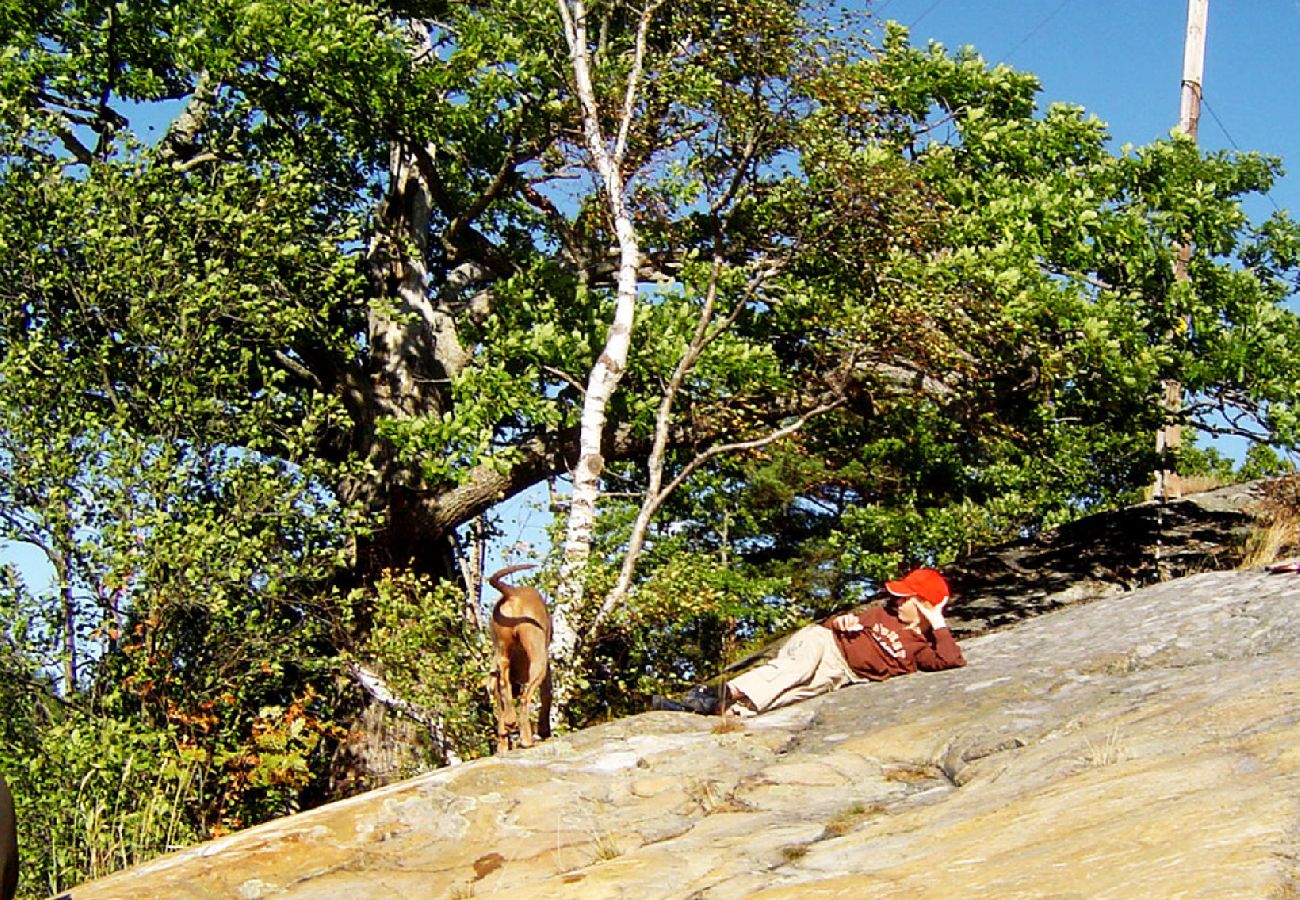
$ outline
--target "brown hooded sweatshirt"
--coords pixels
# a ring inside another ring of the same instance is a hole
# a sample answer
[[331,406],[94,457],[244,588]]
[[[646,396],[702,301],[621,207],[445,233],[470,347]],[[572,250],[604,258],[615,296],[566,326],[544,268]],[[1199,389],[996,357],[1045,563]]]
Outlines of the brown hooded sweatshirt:
[[929,636],[917,634],[883,606],[874,606],[856,612],[864,630],[853,632],[833,631],[837,644],[845,660],[856,675],[872,680],[880,680],[917,671],[936,671],[965,666],[964,657],[948,627],[934,629]]

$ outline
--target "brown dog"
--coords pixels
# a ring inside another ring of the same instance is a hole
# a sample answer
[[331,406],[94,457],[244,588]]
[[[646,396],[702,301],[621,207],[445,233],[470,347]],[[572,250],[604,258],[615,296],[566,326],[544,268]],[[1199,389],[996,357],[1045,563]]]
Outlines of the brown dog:
[[[541,594],[532,586],[513,586],[504,581],[505,576],[520,570],[534,568],[534,564],[519,564],[502,569],[489,577],[488,582],[503,595],[493,609],[491,626],[496,652],[496,669],[489,678],[496,713],[497,753],[510,750],[510,733],[518,729],[520,747],[532,747],[535,742],[529,707],[539,690],[537,736],[544,739],[550,736],[551,679],[549,649],[552,633],[551,619]],[[516,696],[519,701],[517,713],[515,703]]]

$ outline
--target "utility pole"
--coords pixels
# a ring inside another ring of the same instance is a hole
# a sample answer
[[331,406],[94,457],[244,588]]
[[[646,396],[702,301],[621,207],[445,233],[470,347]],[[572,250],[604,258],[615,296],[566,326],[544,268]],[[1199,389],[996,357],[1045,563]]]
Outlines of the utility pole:
[[[1181,84],[1179,130],[1193,141],[1197,141],[1200,115],[1206,27],[1208,15],[1208,0],[1189,0],[1184,52],[1183,73]],[[1157,500],[1176,499],[1182,495],[1181,482],[1172,461],[1181,444],[1181,426],[1177,419],[1182,409],[1182,388],[1178,381],[1170,379],[1163,382],[1163,404],[1167,420],[1156,436],[1156,449],[1159,459],[1153,495]],[[1175,282],[1185,282],[1189,279],[1190,243],[1178,245],[1174,265]]]

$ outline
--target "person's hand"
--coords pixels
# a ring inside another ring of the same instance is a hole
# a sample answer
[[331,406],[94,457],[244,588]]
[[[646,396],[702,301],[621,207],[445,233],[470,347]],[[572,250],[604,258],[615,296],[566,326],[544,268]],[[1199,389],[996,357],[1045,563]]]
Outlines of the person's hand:
[[857,615],[850,613],[836,616],[831,621],[832,628],[836,631],[849,633],[863,630],[863,626]]
[[944,610],[948,603],[948,598],[932,605],[916,596],[915,600],[917,609],[928,622],[933,630],[947,626],[944,616]]

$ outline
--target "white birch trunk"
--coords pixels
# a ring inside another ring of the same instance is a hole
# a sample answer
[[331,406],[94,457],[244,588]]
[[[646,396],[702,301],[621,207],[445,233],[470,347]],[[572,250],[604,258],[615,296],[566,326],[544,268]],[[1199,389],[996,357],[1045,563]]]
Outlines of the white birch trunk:
[[644,13],[638,38],[637,60],[631,71],[619,133],[612,149],[608,147],[601,125],[591,76],[585,5],[581,0],[557,0],[569,49],[575,88],[579,100],[586,148],[605,192],[607,208],[618,241],[619,262],[615,311],[602,352],[590,372],[581,419],[578,458],[574,471],[568,523],[553,613],[552,659],[557,662],[556,706],[562,710],[566,691],[564,673],[579,642],[573,619],[583,595],[581,573],[589,557],[604,460],[601,449],[609,402],[622,377],[629,353],[636,307],[640,253],[636,229],[625,203],[625,182],[621,167],[644,48],[644,35],[652,9]]

